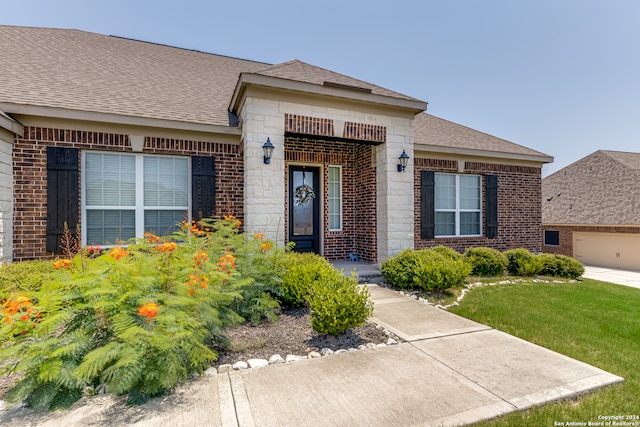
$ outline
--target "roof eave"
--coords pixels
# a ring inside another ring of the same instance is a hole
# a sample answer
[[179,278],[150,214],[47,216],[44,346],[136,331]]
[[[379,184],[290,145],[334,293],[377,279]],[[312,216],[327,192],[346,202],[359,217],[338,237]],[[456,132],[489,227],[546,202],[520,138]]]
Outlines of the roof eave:
[[410,110],[417,114],[427,109],[427,103],[423,101],[405,99],[370,93],[351,90],[344,88],[329,86],[325,86],[293,80],[279,78],[252,73],[241,73],[235,88],[229,107],[230,111],[238,114],[243,101],[243,96],[246,90],[247,86],[253,85],[307,93],[317,95],[341,98],[370,103],[380,104],[385,106],[405,109]]
[[23,137],[24,135],[24,128],[21,124],[7,116],[5,114],[3,110],[0,110],[0,127],[18,136]]
[[414,151],[421,151],[471,156],[480,157],[487,157],[500,159],[504,159],[525,161],[536,162],[544,164],[553,162],[555,158],[543,154],[535,155],[500,152],[485,150],[479,150],[453,147],[437,146],[425,144],[415,143],[414,147]]
[[164,119],[125,115],[52,107],[4,103],[0,103],[0,110],[7,111],[16,114],[55,118],[88,121],[117,124],[161,128],[185,131],[189,131],[235,135],[240,135],[241,133],[238,127]]

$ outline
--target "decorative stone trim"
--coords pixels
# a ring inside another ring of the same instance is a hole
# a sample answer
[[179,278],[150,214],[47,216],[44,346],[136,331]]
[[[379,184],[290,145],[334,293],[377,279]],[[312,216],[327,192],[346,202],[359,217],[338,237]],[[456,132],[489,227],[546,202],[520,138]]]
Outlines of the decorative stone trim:
[[553,280],[533,279],[517,278],[519,279],[509,279],[491,283],[477,282],[465,285],[461,293],[454,302],[446,305],[435,304],[424,298],[418,296],[416,292],[407,292],[399,290],[395,290],[388,286],[385,282],[378,285],[383,286],[388,289],[396,292],[399,294],[426,304],[446,311],[450,308],[458,305],[471,290],[478,287],[522,283],[526,282],[543,283],[576,283],[578,280],[561,280],[557,279]]
[[345,122],[343,136],[345,138],[382,143],[386,142],[386,137],[387,131],[385,126],[367,124],[352,122]]
[[285,114],[285,132],[290,132],[302,134],[326,136],[335,136],[334,125],[333,120],[292,114]]
[[341,349],[334,351],[328,348],[324,348],[319,351],[312,351],[306,355],[288,355],[283,359],[280,354],[274,354],[268,360],[264,359],[250,359],[246,361],[238,361],[232,364],[223,364],[216,367],[213,366],[204,372],[204,376],[212,376],[230,372],[234,370],[254,369],[274,364],[288,363],[334,355],[355,351],[366,350],[372,348],[385,347],[398,344],[401,340],[400,338],[380,325],[376,325],[376,328],[383,331],[388,337],[386,343],[372,343],[362,344],[355,348]]

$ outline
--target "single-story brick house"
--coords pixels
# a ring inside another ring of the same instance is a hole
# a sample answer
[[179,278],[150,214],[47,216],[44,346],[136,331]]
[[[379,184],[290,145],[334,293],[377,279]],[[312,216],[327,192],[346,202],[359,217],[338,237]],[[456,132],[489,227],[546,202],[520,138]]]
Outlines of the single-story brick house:
[[[541,167],[553,159],[539,152],[424,113],[427,105],[424,101],[296,60],[274,65],[116,37],[73,30],[0,26],[0,172],[1,256],[5,261],[56,257],[64,223],[80,226],[82,243],[107,245],[152,231],[162,235],[182,219],[231,214],[242,220],[246,233],[260,232],[282,244],[293,240],[299,250],[315,251],[330,259],[346,259],[356,253],[360,261],[377,262],[404,249],[446,244],[460,250],[470,246],[491,246],[502,250],[514,247],[541,250]],[[265,158],[264,145],[275,146],[269,159]]]
[[600,266],[640,270],[640,153],[633,153],[599,150],[542,179],[543,252],[563,254],[574,257],[586,264]]

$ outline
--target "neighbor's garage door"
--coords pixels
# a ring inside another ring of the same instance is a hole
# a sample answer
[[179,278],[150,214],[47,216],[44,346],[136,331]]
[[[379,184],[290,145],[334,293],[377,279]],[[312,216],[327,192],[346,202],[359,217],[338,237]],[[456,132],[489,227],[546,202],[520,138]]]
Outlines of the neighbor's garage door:
[[631,234],[593,233],[573,232],[573,241],[574,257],[583,263],[589,265],[627,269],[640,270],[640,234]]

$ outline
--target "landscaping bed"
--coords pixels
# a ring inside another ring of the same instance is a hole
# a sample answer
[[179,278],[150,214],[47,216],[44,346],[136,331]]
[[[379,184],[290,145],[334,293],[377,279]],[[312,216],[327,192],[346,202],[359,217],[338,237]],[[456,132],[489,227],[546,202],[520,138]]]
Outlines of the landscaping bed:
[[385,332],[369,321],[362,326],[353,328],[340,335],[334,336],[316,333],[311,326],[309,310],[305,308],[283,310],[276,322],[264,322],[254,327],[249,323],[227,329],[225,335],[229,341],[226,349],[220,346],[215,350],[219,352],[218,359],[213,365],[229,364],[250,359],[268,359],[273,355],[278,354],[285,358],[288,354],[304,356],[313,351],[319,351],[324,348],[328,348],[334,351],[341,349],[358,348],[359,345],[386,343],[389,338]]

